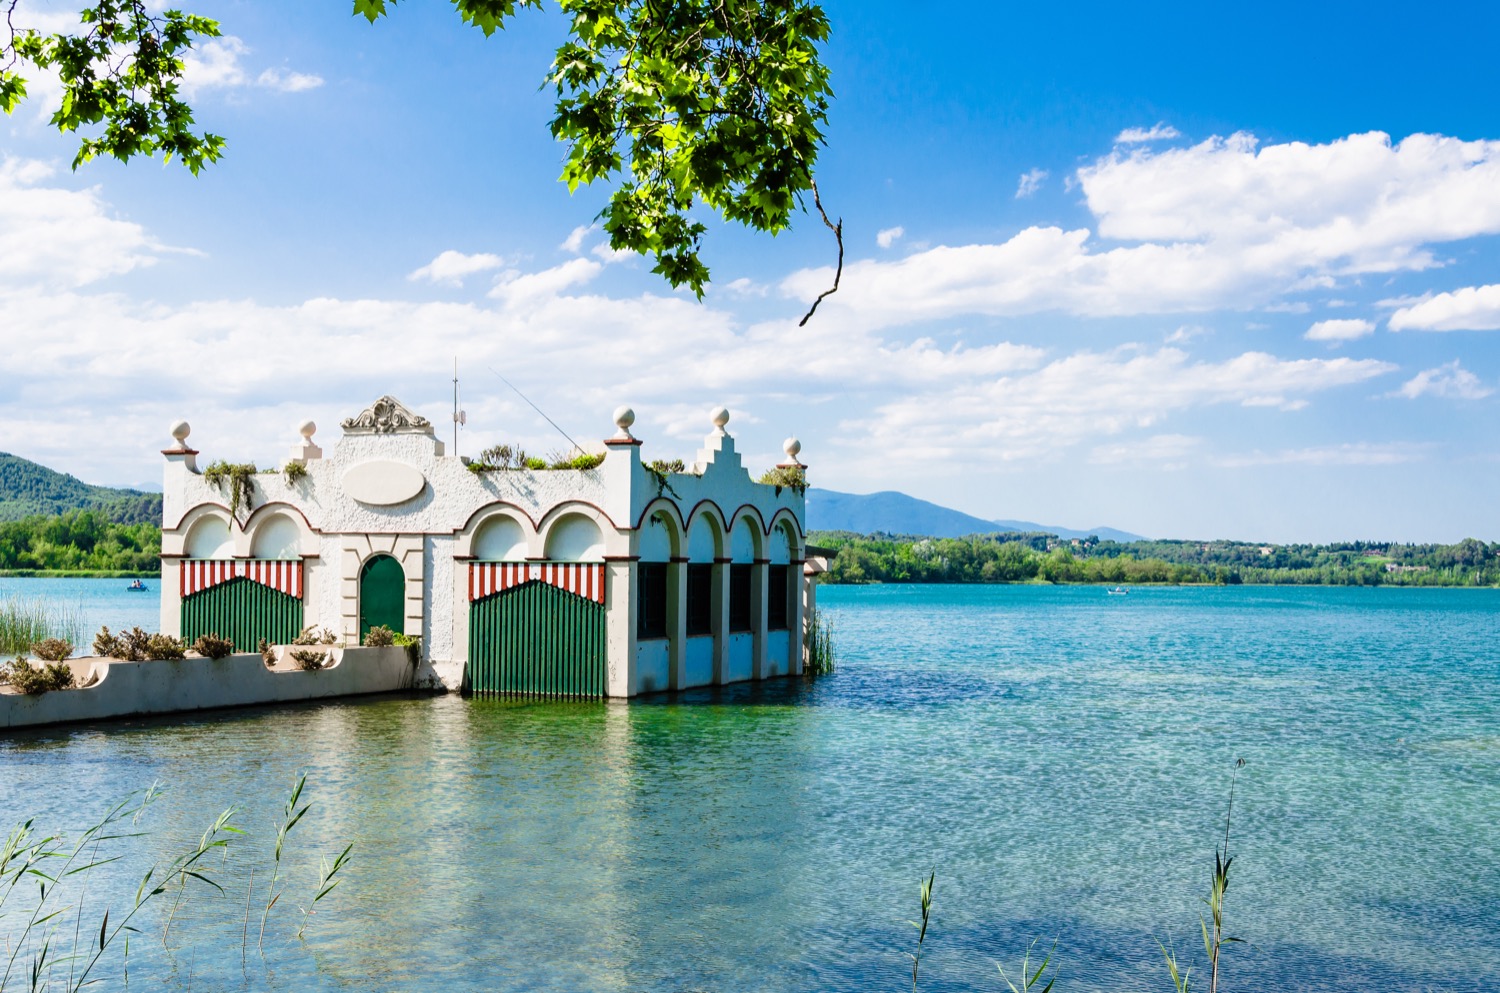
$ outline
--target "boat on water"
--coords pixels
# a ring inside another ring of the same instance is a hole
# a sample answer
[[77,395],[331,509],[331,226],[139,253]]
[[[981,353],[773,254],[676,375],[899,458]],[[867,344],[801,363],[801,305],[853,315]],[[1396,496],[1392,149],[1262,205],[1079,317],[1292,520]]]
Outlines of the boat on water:
[[126,587],[127,591],[148,591],[149,587],[140,579],[136,579]]
[[1107,590],[1107,595],[1116,596],[1120,596],[1129,595],[1130,589],[1119,586]]

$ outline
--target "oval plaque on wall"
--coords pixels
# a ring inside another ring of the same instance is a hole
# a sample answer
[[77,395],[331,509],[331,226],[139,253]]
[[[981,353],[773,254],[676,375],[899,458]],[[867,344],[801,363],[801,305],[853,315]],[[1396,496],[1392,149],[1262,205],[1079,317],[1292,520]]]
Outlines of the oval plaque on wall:
[[369,505],[384,506],[402,503],[420,495],[427,482],[420,470],[410,464],[386,460],[359,463],[347,470],[342,477],[342,485],[347,495],[358,502]]

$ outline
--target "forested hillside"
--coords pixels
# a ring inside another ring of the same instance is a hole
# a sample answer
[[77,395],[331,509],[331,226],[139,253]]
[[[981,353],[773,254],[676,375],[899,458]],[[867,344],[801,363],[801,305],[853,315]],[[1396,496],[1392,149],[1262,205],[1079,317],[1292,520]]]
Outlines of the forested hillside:
[[1090,582],[1115,584],[1190,583],[1305,585],[1491,586],[1500,583],[1500,544],[1468,539],[1454,545],[1353,542],[1324,545],[1281,545],[1228,541],[1138,541],[1125,543],[1089,540],[1064,540],[1049,534],[1004,533],[944,539],[876,534],[864,536],[843,532],[809,532],[809,543],[839,551],[823,581],[834,583],[902,582],[983,583],[1014,582]]
[[100,510],[68,511],[58,516],[33,516],[17,521],[0,522],[0,571],[91,571],[137,573],[157,573],[160,569],[160,531],[156,524],[147,522],[123,524],[112,521]]
[[99,510],[110,521],[122,524],[149,523],[158,526],[161,519],[162,495],[87,484],[70,475],[58,472],[14,455],[0,452],[0,521],[16,521],[34,515],[53,516],[76,510]]

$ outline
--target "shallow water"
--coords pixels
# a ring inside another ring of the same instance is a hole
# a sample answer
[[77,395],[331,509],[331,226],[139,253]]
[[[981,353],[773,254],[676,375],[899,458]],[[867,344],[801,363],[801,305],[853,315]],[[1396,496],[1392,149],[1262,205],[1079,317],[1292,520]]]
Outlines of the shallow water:
[[[221,870],[235,899],[192,896],[175,922],[171,957],[144,942],[132,947],[132,979],[149,987],[164,968],[178,988],[361,990],[871,990],[908,984],[919,880],[936,868],[934,920],[922,968],[923,990],[1003,989],[993,960],[1014,961],[1032,938],[1057,939],[1063,990],[1169,989],[1156,940],[1202,959],[1197,919],[1223,823],[1232,760],[1248,758],[1235,797],[1229,931],[1249,941],[1225,952],[1225,988],[1266,990],[1500,990],[1500,592],[1434,590],[1146,589],[1115,598],[1094,587],[824,587],[819,599],[836,624],[841,668],[834,677],[611,704],[557,704],[392,698],[26,732],[0,739],[0,814],[76,826],[114,797],[159,779],[170,787],[141,855],[167,852],[232,802],[264,851],[287,784],[306,769],[315,806],[288,846],[294,884],[257,955],[254,922],[241,957],[248,846]],[[347,882],[321,906],[302,946],[289,935],[321,852],[348,841],[357,846]],[[109,869],[121,885],[142,862]]]

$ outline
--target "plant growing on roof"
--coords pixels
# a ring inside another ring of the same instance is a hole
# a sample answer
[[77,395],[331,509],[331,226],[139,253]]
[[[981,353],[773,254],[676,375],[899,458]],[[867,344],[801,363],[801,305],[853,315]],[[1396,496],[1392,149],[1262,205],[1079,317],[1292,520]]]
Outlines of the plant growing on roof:
[[604,460],[605,456],[601,453],[588,453],[579,451],[574,454],[559,452],[552,452],[546,468],[552,470],[590,470],[598,467]]
[[799,496],[803,496],[807,488],[807,483],[805,467],[794,465],[788,466],[778,466],[765,472],[758,481],[758,483],[775,486],[778,497],[783,489],[790,489]]
[[680,496],[670,484],[668,478],[670,474],[687,472],[685,463],[681,459],[665,460],[658,459],[648,463],[643,463],[643,468],[650,474],[657,484],[658,498],[668,491],[675,496]]
[[205,481],[222,490],[227,483],[231,515],[237,518],[238,511],[242,505],[248,509],[252,506],[255,487],[255,476],[258,471],[253,463],[233,464],[218,460],[207,467],[202,474]]
[[282,469],[282,473],[287,484],[292,485],[307,477],[307,469],[304,463],[294,460],[289,460]]

